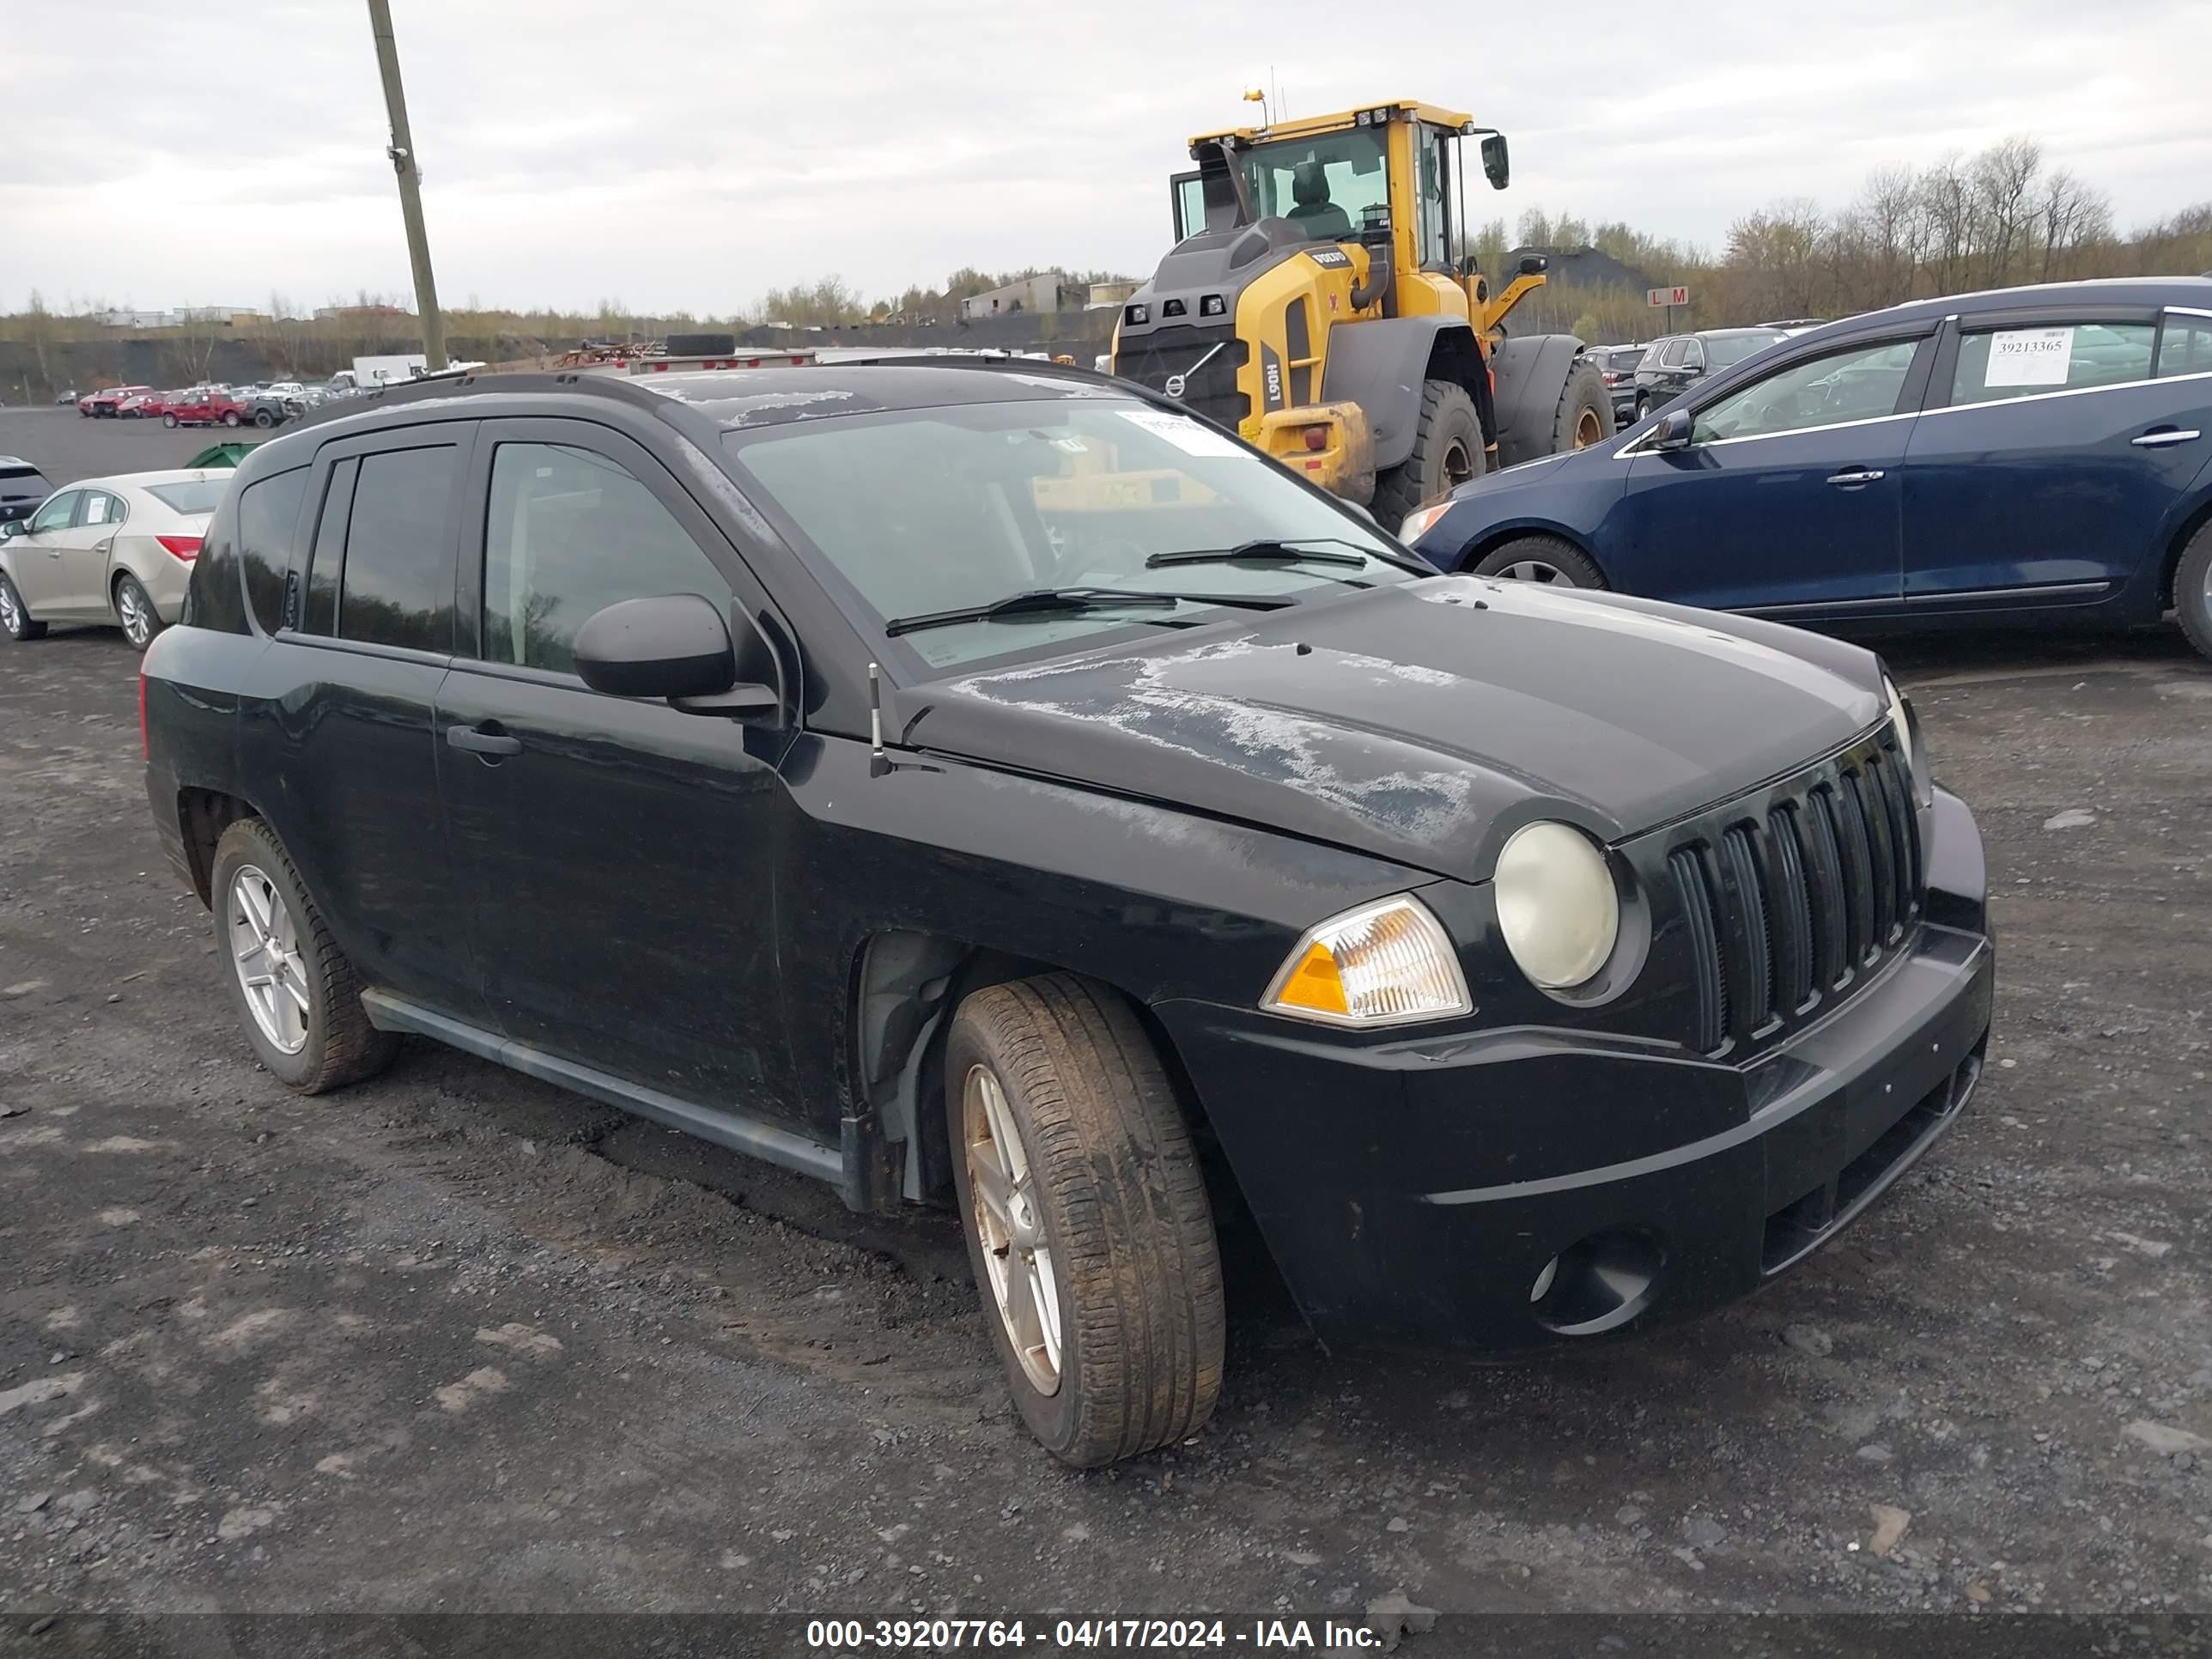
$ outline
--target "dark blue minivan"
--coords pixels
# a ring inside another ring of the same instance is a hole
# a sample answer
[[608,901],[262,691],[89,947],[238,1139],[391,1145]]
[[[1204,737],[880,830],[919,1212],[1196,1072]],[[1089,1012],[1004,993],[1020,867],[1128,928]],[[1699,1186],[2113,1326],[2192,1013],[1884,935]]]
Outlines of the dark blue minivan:
[[2212,656],[2212,277],[2108,280],[1998,290],[1911,303],[1828,325],[1778,343],[1706,380],[1615,439],[1483,477],[1408,518],[1401,533],[1440,568],[1631,592],[1803,623],[1875,627],[2152,621],[2172,607],[2197,648]]

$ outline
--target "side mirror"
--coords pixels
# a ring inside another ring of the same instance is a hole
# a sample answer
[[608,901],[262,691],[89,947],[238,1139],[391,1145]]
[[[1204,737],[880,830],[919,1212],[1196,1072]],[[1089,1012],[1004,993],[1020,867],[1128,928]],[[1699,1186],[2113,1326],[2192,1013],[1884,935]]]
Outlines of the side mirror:
[[1493,189],[1504,190],[1510,182],[1510,157],[1507,139],[1502,133],[1492,133],[1482,137],[1479,147],[1484,174]]
[[27,521],[20,520],[0,520],[0,541],[13,539],[27,532]]
[[727,622],[716,605],[696,594],[681,594],[620,601],[592,615],[577,631],[573,649],[577,669],[587,686],[605,694],[626,697],[665,699],[683,712],[742,716],[773,712],[780,702],[775,690],[766,685],[736,684],[736,658]]
[[1690,446],[1693,419],[1687,410],[1674,410],[1662,415],[1646,447],[1653,452],[1680,450]]
[[1543,274],[1548,270],[1548,261],[1545,257],[1538,255],[1524,255],[1518,262],[1518,270],[1520,275],[1529,276]]

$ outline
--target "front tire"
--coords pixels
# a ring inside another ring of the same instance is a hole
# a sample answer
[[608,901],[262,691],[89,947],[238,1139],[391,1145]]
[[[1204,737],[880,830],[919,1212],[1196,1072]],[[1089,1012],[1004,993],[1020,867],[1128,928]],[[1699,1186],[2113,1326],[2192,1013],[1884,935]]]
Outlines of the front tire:
[[1486,461],[1484,440],[1474,402],[1464,388],[1451,381],[1425,380],[1411,453],[1405,462],[1379,475],[1371,506],[1376,521],[1392,532],[1417,509],[1446,495],[1459,484],[1484,475]]
[[948,1033],[945,1091],[955,1182],[972,1265],[994,1346],[1024,1423],[1054,1456],[1074,1467],[1097,1467],[1176,1443],[1206,1421],[1218,1396],[1226,1318],[1217,1239],[1198,1158],[1161,1060],[1133,1011],[1113,992],[1072,975],[1054,974],[988,988],[964,1000]]
[[31,618],[18,592],[6,575],[0,574],[0,629],[16,642],[27,642],[44,638],[47,632],[47,623]]
[[1577,547],[1561,538],[1546,535],[1516,537],[1495,547],[1472,567],[1470,574],[1565,587],[1602,589],[1607,586],[1598,567]]
[[173,413],[164,415],[163,420],[165,426],[171,428],[176,428],[179,424],[179,417]]
[[2185,637],[2200,654],[2212,659],[2212,522],[2199,528],[2185,549],[2175,569],[2172,592],[2174,609]]
[[297,1093],[316,1094],[370,1077],[391,1063],[398,1039],[370,1025],[360,1004],[361,981],[336,944],[280,842],[262,820],[248,818],[229,825],[218,842],[210,886],[218,955],[228,966],[226,982],[257,1057],[273,1075]]

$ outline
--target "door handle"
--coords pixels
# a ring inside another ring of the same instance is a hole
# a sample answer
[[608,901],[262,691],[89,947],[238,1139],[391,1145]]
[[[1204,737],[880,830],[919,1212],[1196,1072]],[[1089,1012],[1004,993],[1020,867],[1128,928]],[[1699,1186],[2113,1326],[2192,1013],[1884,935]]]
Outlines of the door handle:
[[2202,433],[2194,429],[2183,430],[2170,428],[2152,430],[2130,441],[2132,446],[2148,448],[2160,447],[2198,440]]
[[455,726],[447,728],[446,738],[450,746],[484,757],[489,761],[520,752],[522,745],[520,740],[498,729],[496,722],[488,722],[475,727]]
[[1885,471],[1876,469],[1846,470],[1828,477],[1825,482],[1832,486],[1851,487],[1878,482],[1885,477]]

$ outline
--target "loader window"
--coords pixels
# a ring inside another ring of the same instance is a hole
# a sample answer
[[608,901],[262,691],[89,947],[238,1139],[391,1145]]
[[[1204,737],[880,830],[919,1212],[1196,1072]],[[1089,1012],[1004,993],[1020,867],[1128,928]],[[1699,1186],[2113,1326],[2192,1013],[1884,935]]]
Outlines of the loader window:
[[1350,240],[1357,236],[1370,207],[1388,210],[1386,127],[1356,128],[1310,139],[1288,140],[1257,146],[1243,156],[1256,210],[1261,217],[1284,216],[1322,240]]
[[1419,263],[1425,269],[1450,270],[1449,243],[1449,163],[1443,131],[1425,124],[1415,126],[1414,145],[1416,162],[1415,198]]

